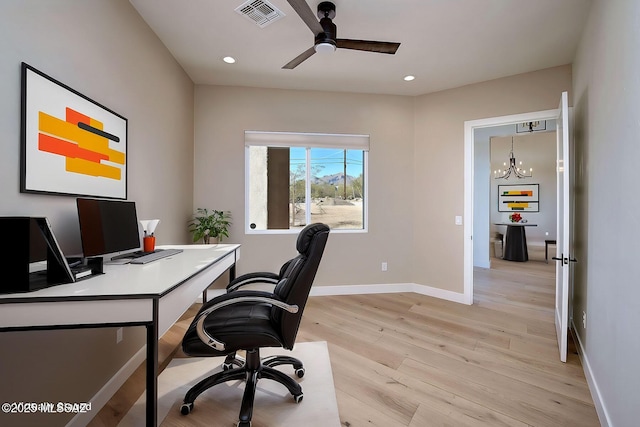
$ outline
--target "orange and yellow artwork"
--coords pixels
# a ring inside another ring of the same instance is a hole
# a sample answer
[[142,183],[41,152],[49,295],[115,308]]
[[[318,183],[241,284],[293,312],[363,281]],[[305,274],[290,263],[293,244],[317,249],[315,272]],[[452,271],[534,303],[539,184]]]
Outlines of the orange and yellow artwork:
[[103,131],[103,124],[99,121],[67,107],[65,121],[41,111],[39,113],[38,150],[62,156],[66,158],[65,167],[66,171],[118,180],[122,180],[122,168],[103,163],[107,161],[121,165],[125,165],[125,153],[109,148],[109,140],[119,141],[118,137]]
[[[57,80],[22,62],[22,114],[20,191],[27,193],[51,193],[61,195],[91,196],[109,198],[126,199],[128,167],[127,155],[128,135],[128,123],[127,119]],[[83,82],[86,87],[95,87],[90,79]]]
[[523,185],[498,185],[498,212],[517,212],[521,211],[526,212],[539,212],[539,198],[538,194],[539,190],[539,184],[527,184]]

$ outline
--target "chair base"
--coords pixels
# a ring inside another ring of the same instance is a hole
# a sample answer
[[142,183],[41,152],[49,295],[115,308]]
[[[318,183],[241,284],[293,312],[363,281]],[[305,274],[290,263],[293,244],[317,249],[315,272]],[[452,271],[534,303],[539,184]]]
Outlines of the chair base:
[[213,386],[229,381],[242,380],[246,382],[239,415],[238,427],[249,427],[251,423],[256,387],[259,379],[268,379],[276,381],[285,386],[293,397],[296,403],[302,402],[303,396],[302,387],[292,378],[273,367],[286,364],[292,365],[298,378],[302,378],[304,374],[303,364],[297,359],[287,356],[272,356],[261,359],[259,349],[246,351],[246,361],[234,353],[227,355],[223,364],[223,370],[202,380],[191,388],[186,394],[180,410],[183,415],[189,414],[193,409],[196,398],[202,393]]

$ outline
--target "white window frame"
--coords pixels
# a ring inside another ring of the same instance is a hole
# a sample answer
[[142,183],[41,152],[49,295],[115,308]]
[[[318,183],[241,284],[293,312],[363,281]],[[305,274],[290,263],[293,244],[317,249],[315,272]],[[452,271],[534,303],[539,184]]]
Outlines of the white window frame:
[[355,233],[368,233],[368,175],[369,135],[280,132],[245,131],[245,234],[297,234],[301,231],[297,228],[287,229],[261,230],[251,229],[249,224],[250,164],[250,147],[255,146],[278,147],[288,148],[295,147],[304,147],[306,155],[305,209],[310,220],[311,202],[311,197],[307,197],[311,192],[311,162],[310,149],[315,148],[333,148],[347,150],[363,150],[363,184],[364,188],[363,215],[363,227],[359,229],[331,229],[332,233],[346,234]]

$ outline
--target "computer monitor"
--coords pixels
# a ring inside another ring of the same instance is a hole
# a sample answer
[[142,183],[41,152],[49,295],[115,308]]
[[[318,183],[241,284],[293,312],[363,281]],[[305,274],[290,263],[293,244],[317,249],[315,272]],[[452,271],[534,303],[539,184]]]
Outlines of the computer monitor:
[[99,199],[77,198],[77,207],[83,253],[84,257],[92,257],[102,255],[113,254],[140,248],[140,237],[136,212],[135,202]]

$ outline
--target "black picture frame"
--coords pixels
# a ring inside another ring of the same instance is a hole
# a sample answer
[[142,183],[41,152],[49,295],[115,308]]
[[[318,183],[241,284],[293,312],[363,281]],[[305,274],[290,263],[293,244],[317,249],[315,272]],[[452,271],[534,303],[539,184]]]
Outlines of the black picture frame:
[[117,199],[127,199],[128,156],[128,120],[124,117],[55,79],[23,62],[21,66],[21,127],[20,192],[72,196],[84,196]]
[[523,184],[521,185],[498,185],[498,212],[539,212],[539,184]]

